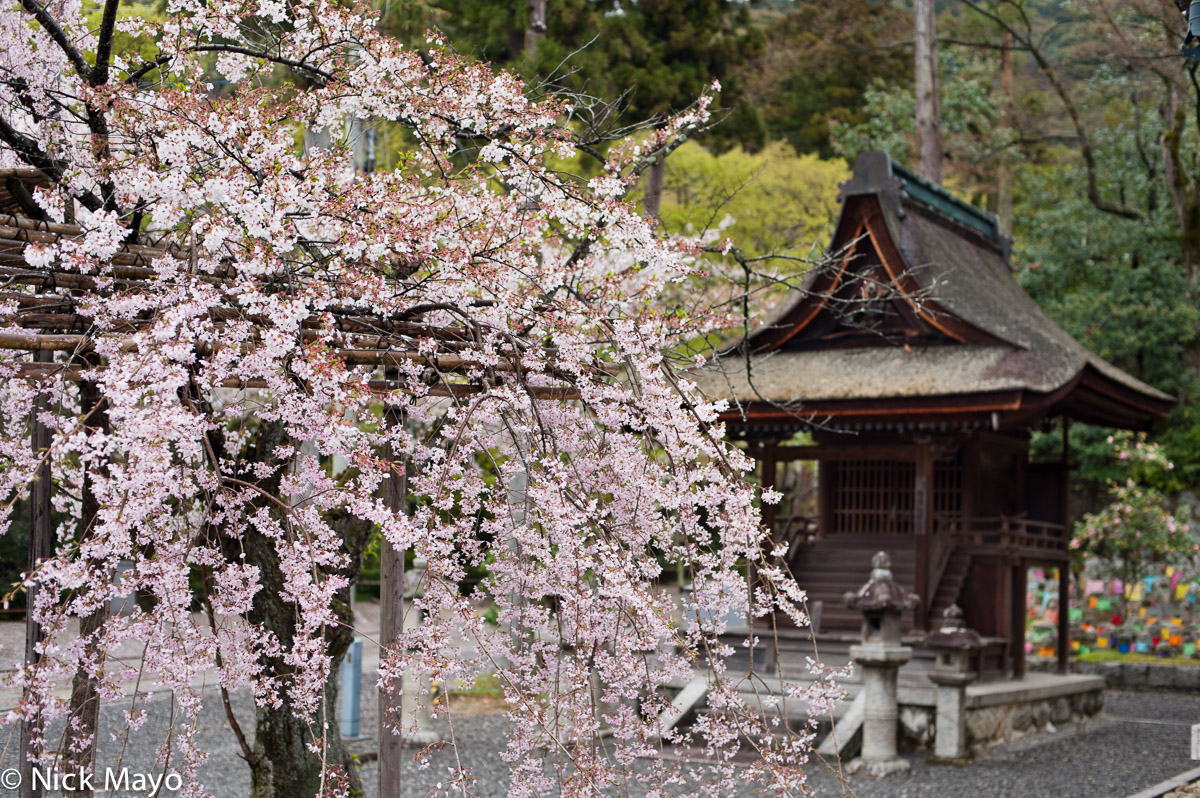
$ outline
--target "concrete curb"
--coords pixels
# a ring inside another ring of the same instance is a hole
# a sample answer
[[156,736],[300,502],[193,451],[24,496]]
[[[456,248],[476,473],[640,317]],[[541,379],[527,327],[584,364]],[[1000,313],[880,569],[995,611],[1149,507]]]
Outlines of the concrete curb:
[[[1200,692],[1200,665],[1162,665],[1143,663],[1103,662],[1085,662],[1073,661],[1070,666],[1073,673],[1104,677],[1107,688],[1175,690],[1194,692]],[[1048,670],[1050,667],[1038,662],[1033,669],[1039,671]]]
[[1170,792],[1200,779],[1200,767],[1178,775],[1172,778],[1129,796],[1126,798],[1157,798]]

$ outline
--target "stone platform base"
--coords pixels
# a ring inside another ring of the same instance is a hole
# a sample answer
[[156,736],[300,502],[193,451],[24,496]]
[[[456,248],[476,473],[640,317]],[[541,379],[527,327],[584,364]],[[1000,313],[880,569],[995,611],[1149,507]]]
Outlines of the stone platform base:
[[[1038,732],[1052,732],[1066,725],[1091,718],[1103,712],[1105,680],[1101,677],[1076,674],[1063,675],[1031,672],[1021,679],[971,684],[966,691],[966,727],[968,747],[973,756],[993,745]],[[901,669],[898,692],[900,744],[904,750],[932,750],[936,733],[936,687],[923,672],[910,674]],[[844,761],[857,755],[861,747],[862,711],[854,712],[862,686],[860,679],[854,677],[841,682],[848,698],[835,706],[832,720],[838,723],[837,745],[822,743],[822,752],[828,756],[840,756]],[[772,714],[785,709],[790,723],[804,723],[808,716],[808,705],[798,699],[775,695],[767,713]],[[826,716],[818,720],[822,734],[828,734],[831,720]],[[753,706],[759,696],[744,692],[743,697]],[[798,679],[793,685],[800,688],[804,683]]]
[[911,766],[907,760],[901,758],[885,761],[869,761],[859,758],[852,761],[846,766],[845,771],[848,775],[857,776],[864,776],[876,778],[882,778],[893,774],[906,772],[910,770]]
[[[971,685],[967,688],[965,721],[969,748],[977,753],[991,745],[1040,731],[1050,732],[1069,724],[1097,716],[1103,709],[1104,679],[1096,676],[1029,673],[1022,679]],[[901,732],[903,740],[916,747],[928,747],[935,737],[935,690],[901,685],[899,693]]]
[[[1185,664],[1170,664],[1128,663],[1117,661],[1095,662],[1083,662],[1074,659],[1071,663],[1071,669],[1074,674],[1102,676],[1110,688],[1172,690],[1200,692],[1200,665],[1188,660]],[[1052,670],[1054,663],[1033,659],[1028,662],[1029,667],[1038,670]]]

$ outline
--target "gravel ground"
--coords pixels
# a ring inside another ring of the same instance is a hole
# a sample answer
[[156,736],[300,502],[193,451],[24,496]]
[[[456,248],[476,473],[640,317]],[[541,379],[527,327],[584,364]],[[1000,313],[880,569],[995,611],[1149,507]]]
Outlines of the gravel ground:
[[[1121,798],[1197,766],[1190,759],[1190,723],[1200,721],[1200,694],[1108,692],[1105,718],[1050,734],[1032,735],[990,750],[969,767],[929,766],[923,756],[912,756],[913,769],[909,774],[878,781],[857,779],[842,785],[823,763],[814,764],[809,775],[818,796],[846,796],[904,798],[911,796],[1060,798],[1066,796]],[[506,792],[506,766],[498,757],[506,723],[500,713],[458,715],[455,728],[461,759],[474,778],[473,792],[481,798],[501,798]],[[218,694],[211,690],[206,696],[198,743],[211,757],[202,774],[207,788],[218,798],[242,798],[249,789],[248,769],[237,755],[236,744],[225,723]],[[157,696],[146,704],[151,719],[129,744],[124,763],[132,773],[148,767],[169,723],[172,706],[168,696]],[[406,760],[404,794],[424,797],[438,781],[445,781],[454,755],[446,750],[432,754],[429,767],[420,771],[412,760]],[[376,706],[372,689],[364,690],[363,731],[373,731]],[[368,761],[360,770],[367,798],[375,798],[376,763]],[[7,740],[0,762],[0,769],[15,765],[15,740]],[[102,747],[102,763],[115,761],[121,744],[106,740]],[[254,716],[244,701],[234,701],[249,734]],[[351,750],[362,753],[376,750],[372,739],[351,743]],[[122,708],[107,706],[103,714],[115,723]],[[737,798],[755,794],[748,786]],[[0,796],[16,795],[1,788]]]

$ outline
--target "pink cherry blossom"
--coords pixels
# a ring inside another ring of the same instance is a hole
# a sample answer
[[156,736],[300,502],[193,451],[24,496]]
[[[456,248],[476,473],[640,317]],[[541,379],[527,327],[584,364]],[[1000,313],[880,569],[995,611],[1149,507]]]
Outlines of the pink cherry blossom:
[[[8,721],[52,722],[71,711],[55,692],[83,668],[106,700],[158,686],[174,693],[179,719],[168,749],[188,795],[206,794],[196,772],[207,756],[195,743],[201,677],[215,667],[221,687],[247,690],[261,707],[289,704],[304,717],[317,717],[333,666],[327,644],[351,557],[334,516],[354,518],[429,564],[419,606],[430,620],[404,633],[382,659],[380,678],[416,671],[450,684],[495,671],[511,713],[506,747],[514,796],[548,789],[544,750],[579,771],[558,792],[580,796],[619,782],[653,795],[676,783],[679,767],[656,758],[667,688],[699,667],[712,669],[711,710],[691,731],[667,736],[702,747],[717,764],[701,792],[716,795],[747,779],[778,795],[803,791],[811,732],[781,734],[724,668],[723,626],[698,621],[740,610],[764,638],[775,613],[805,624],[803,591],[759,550],[765,539],[747,454],[724,441],[718,410],[672,363],[672,348],[729,324],[719,313],[668,309],[664,292],[699,273],[701,240],[664,236],[624,198],[640,172],[708,121],[709,93],[647,135],[612,145],[597,177],[585,184],[552,162],[594,148],[566,121],[567,101],[529,99],[519,78],[463,58],[435,39],[420,53],[382,35],[364,8],[346,4],[170,0],[162,21],[122,18],[109,61],[100,62],[102,29],[73,0],[31,14],[16,5],[0,10],[4,166],[38,166],[50,180],[35,198],[50,221],[76,224],[23,247],[27,269],[75,281],[23,280],[4,295],[6,333],[28,334],[16,314],[50,295],[80,317],[86,336],[36,375],[19,349],[0,356],[0,488],[5,527],[44,455],[50,460],[62,517],[56,551],[25,578],[38,589],[31,611],[47,632],[38,666],[12,672],[25,700]],[[389,168],[356,171],[350,134],[361,123],[402,129],[413,145]],[[80,640],[64,634],[69,625],[134,589],[147,599]],[[497,607],[499,627],[487,624],[456,585],[480,565],[490,574],[478,591]],[[276,590],[294,630],[286,639],[255,613],[256,598]],[[659,587],[664,565],[685,567],[696,589],[686,608]],[[48,452],[30,451],[27,422],[39,392],[51,400],[37,418],[52,431]],[[815,663],[813,684],[797,695],[824,709],[841,695]],[[380,495],[407,462],[409,505],[394,513]],[[130,668],[105,667],[104,656],[130,640],[144,644],[141,662]],[[324,794],[344,794],[344,775],[327,765]],[[749,745],[757,764],[735,773],[731,756]],[[93,386],[104,411],[84,411],[84,386]],[[607,749],[586,745],[605,725],[613,731]],[[212,616],[196,620],[197,580]],[[52,759],[54,742],[38,740],[42,757]],[[267,587],[266,561],[282,578]],[[298,145],[308,130],[320,146]]]

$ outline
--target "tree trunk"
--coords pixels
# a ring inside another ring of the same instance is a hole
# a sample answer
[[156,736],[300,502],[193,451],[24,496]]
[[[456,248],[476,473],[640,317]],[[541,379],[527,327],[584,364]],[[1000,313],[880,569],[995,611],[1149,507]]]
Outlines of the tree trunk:
[[942,157],[939,132],[940,116],[937,65],[938,58],[937,53],[934,0],[915,0],[915,68],[916,114],[918,141],[917,173],[936,184],[940,184],[942,179]]
[[524,50],[525,61],[529,70],[536,69],[535,63],[538,55],[539,43],[547,31],[546,12],[547,0],[526,0],[527,14],[527,24],[525,33]]
[[645,215],[652,218],[658,218],[660,210],[661,200],[665,170],[665,159],[660,159],[648,168],[646,175],[646,190],[643,204]]
[[[338,665],[353,641],[352,621],[348,592],[344,590],[334,607],[343,623],[326,631],[326,646],[334,664],[324,688],[324,707],[311,717],[297,717],[293,703],[284,695],[280,706],[260,707],[257,711],[251,770],[251,798],[311,798],[321,789],[322,756],[309,750],[308,745],[322,729],[327,729],[328,743],[327,762],[348,766],[349,759],[340,738]],[[243,541],[247,563],[259,566],[262,588],[256,595],[248,619],[271,631],[277,638],[283,650],[290,650],[294,640],[296,607],[282,599],[284,579],[273,541],[256,531],[248,531]],[[371,525],[343,513],[327,519],[341,534],[350,556],[350,581],[356,580],[365,547],[371,533]],[[287,440],[282,423],[274,422],[261,425],[256,445],[255,460],[263,462],[269,461],[274,450]],[[290,669],[282,658],[270,658],[267,665],[273,673],[286,677]],[[260,485],[269,495],[278,495],[280,472]],[[348,773],[353,783],[357,781],[356,774]]]
[[[1013,37],[1011,32],[1005,32],[1002,39],[1000,72],[999,79],[1001,100],[1002,120],[1003,125],[1010,130],[1015,129],[1014,98],[1014,90]],[[1002,234],[1011,238],[1013,221],[1012,192],[1012,167],[1008,156],[1003,156],[998,159],[997,172],[997,209]]]
[[[62,772],[92,772],[95,766],[100,702],[98,680],[81,664],[73,678],[70,702],[70,716],[72,720],[64,734]],[[80,620],[80,636],[85,642],[84,658],[103,665],[104,653],[96,644],[95,637],[108,617],[105,603]],[[88,419],[88,426],[107,427],[107,412],[102,408],[96,409],[104,401],[95,382],[80,382],[81,411]],[[82,540],[90,534],[100,511],[100,504],[93,491],[94,476],[85,470],[82,491],[82,514],[79,535]],[[93,792],[90,788],[64,792],[65,798],[91,798]]]

